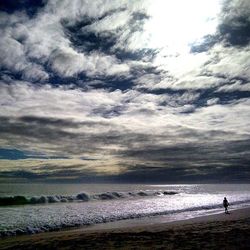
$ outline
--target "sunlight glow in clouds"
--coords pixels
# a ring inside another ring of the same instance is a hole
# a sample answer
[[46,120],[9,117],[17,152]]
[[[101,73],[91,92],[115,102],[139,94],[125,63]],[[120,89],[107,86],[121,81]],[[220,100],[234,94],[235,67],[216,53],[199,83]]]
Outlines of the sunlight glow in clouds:
[[150,3],[148,10],[148,13],[151,18],[145,25],[145,33],[144,35],[148,37],[148,48],[165,48],[171,55],[188,52],[190,51],[189,45],[194,42],[196,42],[206,35],[215,33],[218,22],[217,17],[220,10],[220,4],[218,0],[203,1],[201,0],[190,0],[186,1],[180,0],[155,0]]

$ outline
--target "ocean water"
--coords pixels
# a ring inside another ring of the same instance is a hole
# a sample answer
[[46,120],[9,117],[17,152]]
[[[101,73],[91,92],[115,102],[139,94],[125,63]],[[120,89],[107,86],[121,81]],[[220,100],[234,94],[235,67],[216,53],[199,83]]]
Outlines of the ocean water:
[[136,224],[147,219],[157,218],[161,215],[161,221],[171,221],[189,218],[216,213],[223,211],[222,201],[225,196],[228,198],[231,210],[250,206],[250,184],[229,184],[171,185],[153,185],[97,184],[0,184],[0,237],[23,234],[32,234],[41,232],[58,230],[73,227],[95,225],[104,223],[106,224],[118,222],[124,222]]

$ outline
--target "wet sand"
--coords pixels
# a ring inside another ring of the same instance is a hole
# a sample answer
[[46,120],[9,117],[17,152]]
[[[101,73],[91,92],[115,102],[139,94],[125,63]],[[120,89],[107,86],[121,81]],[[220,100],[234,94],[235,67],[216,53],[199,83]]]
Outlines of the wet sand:
[[250,208],[246,208],[232,211],[228,214],[223,213],[214,215],[205,216],[197,218],[167,223],[160,223],[152,225],[137,226],[122,228],[100,229],[82,228],[55,232],[51,232],[34,235],[19,236],[6,238],[0,240],[0,249],[92,249],[236,249],[250,249]]

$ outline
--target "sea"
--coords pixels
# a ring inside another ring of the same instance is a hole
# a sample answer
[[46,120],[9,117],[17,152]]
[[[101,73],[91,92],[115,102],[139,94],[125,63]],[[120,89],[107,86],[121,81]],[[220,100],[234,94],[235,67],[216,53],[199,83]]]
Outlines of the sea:
[[37,183],[9,184],[5,183],[0,185],[0,237],[12,236],[26,234],[33,234],[43,232],[60,230],[78,227],[82,227],[83,229],[94,228],[99,225],[110,226],[121,226],[138,225],[149,222],[168,222],[187,219],[212,214],[220,213],[224,211],[222,203],[224,197],[227,197],[230,204],[229,211],[250,206],[250,184],[205,184],[161,185],[111,184],[57,184]]

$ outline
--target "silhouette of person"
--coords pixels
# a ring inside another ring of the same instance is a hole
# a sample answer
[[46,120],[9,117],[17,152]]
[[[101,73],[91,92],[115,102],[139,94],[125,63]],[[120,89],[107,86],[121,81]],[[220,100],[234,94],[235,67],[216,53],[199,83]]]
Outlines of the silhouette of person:
[[225,209],[225,213],[228,214],[229,213],[228,210],[229,203],[226,197],[224,197],[223,204],[223,205]]

